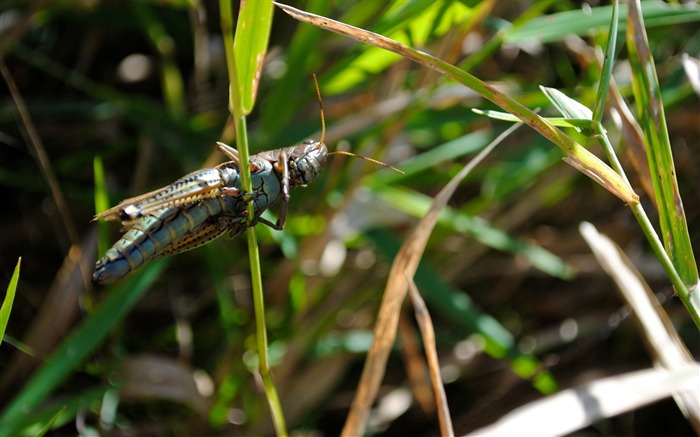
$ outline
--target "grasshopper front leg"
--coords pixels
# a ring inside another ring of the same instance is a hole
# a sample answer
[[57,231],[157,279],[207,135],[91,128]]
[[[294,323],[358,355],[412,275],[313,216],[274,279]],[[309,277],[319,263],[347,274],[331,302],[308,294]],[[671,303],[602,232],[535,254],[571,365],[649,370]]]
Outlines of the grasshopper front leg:
[[283,230],[285,225],[290,195],[290,189],[288,165],[288,157],[286,149],[281,149],[277,161],[273,166],[275,171],[282,175],[280,182],[281,182],[281,203],[279,215],[275,224],[270,221],[261,217],[256,220],[276,230]]

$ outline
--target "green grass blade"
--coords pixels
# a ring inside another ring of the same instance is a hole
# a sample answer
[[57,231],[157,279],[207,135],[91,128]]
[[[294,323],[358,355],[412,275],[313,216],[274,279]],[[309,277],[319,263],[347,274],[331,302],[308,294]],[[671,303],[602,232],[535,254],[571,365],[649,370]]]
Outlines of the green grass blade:
[[234,51],[237,61],[237,71],[239,79],[239,89],[242,109],[244,115],[250,114],[254,106],[264,58],[267,48],[272,22],[273,5],[271,0],[241,1],[234,41]]
[[[249,162],[249,155],[246,116],[252,109],[268,40],[272,14],[272,5],[271,1],[259,2],[245,2],[241,4],[235,38],[231,34],[232,12],[230,2],[221,0],[220,4],[222,31],[223,29],[228,74],[230,83],[229,104],[236,132],[237,147],[242,164]],[[261,266],[256,234],[253,227],[249,227],[246,231],[250,264],[250,271],[256,323],[256,339],[260,373],[276,433],[282,436],[287,435],[286,424],[280,401],[272,379],[268,353],[267,330],[265,316]],[[244,192],[253,192],[249,165],[240,165],[239,169],[241,177],[241,187]],[[248,202],[248,217],[255,217],[253,202]],[[256,32],[255,27],[261,27]]]
[[5,435],[14,435],[27,412],[34,410],[85,358],[89,353],[93,351],[110,331],[128,312],[148,289],[166,265],[166,260],[160,260],[149,264],[138,274],[113,288],[109,295],[95,310],[92,315],[79,326],[72,335],[63,342],[57,350],[53,352],[46,362],[33,376],[21,391],[0,415],[0,427]]
[[[515,44],[527,41],[536,41],[541,44],[562,40],[573,33],[582,36],[597,29],[603,29],[610,25],[610,18],[613,12],[611,6],[604,6],[585,11],[583,9],[566,11],[533,19],[521,26],[508,32],[505,42]],[[700,20],[700,11],[691,4],[685,5],[671,4],[659,2],[644,2],[643,7],[644,18],[648,27],[691,22]],[[624,20],[627,13],[626,5],[621,8],[619,20]]]
[[641,125],[647,147],[647,156],[659,213],[659,220],[665,248],[683,282],[690,289],[696,288],[698,281],[698,271],[688,231],[687,223],[675,174],[675,170],[660,88],[644,25],[638,11],[639,3],[633,2],[630,9],[626,36],[632,75],[634,93]]
[[[108,191],[106,187],[105,174],[102,159],[100,156],[95,156],[93,163],[94,184],[95,184],[94,194],[95,212],[97,214],[108,209],[110,204]],[[109,243],[109,236],[108,223],[103,220],[97,221],[98,231],[98,254],[104,254],[110,246]]]
[[17,263],[7,288],[5,297],[0,308],[0,346],[2,342],[6,328],[9,322],[9,319],[13,304],[20,273],[21,258],[20,256]]

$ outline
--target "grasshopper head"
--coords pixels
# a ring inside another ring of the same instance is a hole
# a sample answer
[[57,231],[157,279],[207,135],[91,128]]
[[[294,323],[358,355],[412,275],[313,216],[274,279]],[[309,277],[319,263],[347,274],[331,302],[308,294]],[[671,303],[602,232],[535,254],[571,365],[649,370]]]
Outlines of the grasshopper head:
[[311,140],[305,140],[303,143],[293,148],[288,158],[288,166],[290,182],[290,187],[304,186],[315,179],[324,167],[328,153],[326,145],[322,142]]

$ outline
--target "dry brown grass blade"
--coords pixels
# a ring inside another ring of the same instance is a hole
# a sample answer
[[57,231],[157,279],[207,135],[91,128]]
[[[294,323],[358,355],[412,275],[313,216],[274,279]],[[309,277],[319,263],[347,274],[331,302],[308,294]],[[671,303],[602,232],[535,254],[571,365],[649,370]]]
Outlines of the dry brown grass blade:
[[469,436],[489,437],[514,436],[545,436],[566,435],[590,425],[602,419],[609,418],[667,397],[672,393],[696,391],[700,380],[700,366],[692,365],[677,370],[653,369],[646,369],[597,380],[576,389],[568,389],[525,405],[510,412],[491,425],[469,432]]
[[426,377],[429,373],[428,364],[421,350],[415,325],[411,321],[412,319],[408,311],[402,311],[399,321],[397,334],[400,345],[400,351],[403,355],[407,375],[415,401],[426,415],[431,415],[435,410],[435,405],[433,393],[429,381]]
[[485,148],[460,171],[435,197],[429,210],[408,237],[395,258],[390,271],[374,330],[374,340],[367,357],[359,385],[343,430],[342,436],[358,436],[364,434],[370,409],[377,395],[384,375],[389,354],[395,341],[399,316],[408,288],[406,277],[414,275],[428,240],[443,208],[451,197],[462,180],[505,138],[521,125],[521,123],[512,126]]
[[[629,307],[656,367],[672,370],[676,370],[697,364],[676,331],[670,319],[651,289],[623,251],[608,237],[598,232],[592,224],[584,222],[580,227],[582,233],[599,263],[615,282],[622,299]],[[679,407],[700,436],[700,392],[673,395]]]
[[437,408],[440,427],[441,435],[446,436],[453,436],[454,432],[446,396],[440,375],[438,356],[436,349],[435,334],[431,318],[426,305],[420,294],[415,283],[412,278],[405,276],[409,286],[409,295],[415,311],[416,319],[422,334],[428,363],[430,376]]
[[69,213],[68,207],[50,161],[40,138],[21,95],[12,76],[6,67],[4,62],[0,62],[0,71],[9,89],[18,111],[21,121],[19,125],[28,147],[36,162],[50,190],[54,202],[65,227],[68,236],[71,244],[77,242],[77,237],[78,233]]

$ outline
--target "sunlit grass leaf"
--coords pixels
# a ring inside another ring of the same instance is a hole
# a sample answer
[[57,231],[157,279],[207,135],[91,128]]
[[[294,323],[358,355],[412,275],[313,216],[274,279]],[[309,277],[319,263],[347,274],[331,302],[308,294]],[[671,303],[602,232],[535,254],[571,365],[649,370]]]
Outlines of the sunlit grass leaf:
[[[696,364],[691,354],[674,328],[673,323],[655,294],[621,248],[608,237],[598,231],[592,224],[585,222],[579,226],[580,231],[603,269],[617,285],[617,290],[623,302],[630,308],[650,356],[656,364],[668,370],[679,369]],[[700,423],[700,392],[693,391],[685,393],[677,393],[674,398],[680,409],[691,422]]]
[[20,273],[21,257],[20,257],[16,265],[9,283],[7,287],[5,296],[1,307],[0,308],[0,344],[1,346],[5,331],[8,324],[10,315],[12,308]]
[[242,109],[246,116],[254,107],[261,74],[262,67],[268,43],[272,21],[273,4],[271,0],[258,0],[241,2],[234,40],[234,51],[236,56]]
[[[416,46],[423,46],[428,39],[443,35],[453,27],[455,23],[464,22],[473,11],[460,2],[452,2],[436,1],[434,2],[398,2],[393,4],[394,14],[390,9],[384,17],[390,17],[384,22],[378,25],[383,33],[389,30],[389,37],[401,43]],[[379,73],[403,58],[399,55],[385,51],[378,48],[366,49],[341,71],[326,83],[325,89],[327,93],[334,94],[348,90],[365,80],[368,75]]]
[[[583,104],[567,96],[557,89],[540,86],[540,88],[550,101],[564,117],[573,119],[584,120],[592,120],[593,112]],[[583,133],[588,136],[593,135],[593,129],[582,129],[576,128],[578,131]]]
[[566,95],[557,89],[540,86],[540,88],[547,97],[562,115],[568,118],[579,119],[592,119],[592,111],[584,105]]

